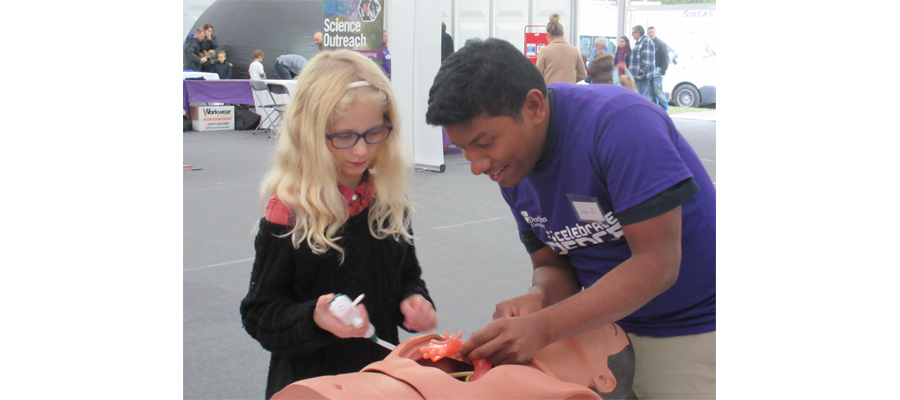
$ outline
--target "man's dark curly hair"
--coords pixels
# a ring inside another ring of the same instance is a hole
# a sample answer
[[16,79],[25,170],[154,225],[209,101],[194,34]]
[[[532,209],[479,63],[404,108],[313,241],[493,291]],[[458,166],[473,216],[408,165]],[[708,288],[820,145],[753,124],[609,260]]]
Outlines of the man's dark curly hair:
[[467,123],[484,112],[493,117],[508,116],[518,120],[527,94],[531,89],[539,89],[545,96],[547,92],[545,81],[537,68],[521,51],[505,40],[492,38],[485,40],[471,39],[466,42],[465,46],[444,60],[429,92],[428,107],[426,114],[426,122],[431,125],[449,126]]

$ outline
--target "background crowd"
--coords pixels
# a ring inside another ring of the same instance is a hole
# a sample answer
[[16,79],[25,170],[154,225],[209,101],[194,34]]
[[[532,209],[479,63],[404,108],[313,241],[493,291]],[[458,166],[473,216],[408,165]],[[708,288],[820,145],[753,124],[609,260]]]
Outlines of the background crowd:
[[576,47],[565,42],[563,26],[558,21],[560,15],[555,13],[550,16],[547,26],[548,44],[538,52],[536,65],[547,84],[559,82],[577,83],[583,81],[594,84],[613,84],[626,87],[636,91],[664,109],[668,111],[668,102],[665,94],[662,90],[662,82],[669,64],[669,48],[666,43],[657,37],[655,27],[648,27],[646,34],[642,25],[632,27],[633,49],[627,37],[619,37],[615,53],[607,52],[608,39],[601,37],[596,38],[590,54],[580,53]]
[[[226,61],[227,55],[223,49],[219,49],[218,39],[214,36],[214,29],[212,25],[207,23],[188,35],[183,46],[183,70],[216,73],[220,79],[231,79],[233,75],[233,64]],[[274,79],[294,79],[306,66],[310,62],[307,58],[297,54],[284,54],[276,57],[273,65],[275,72]],[[266,79],[267,76],[263,62],[265,55],[262,50],[256,49],[253,53],[253,61],[249,64],[248,73],[251,79]],[[383,59],[382,68],[387,76],[391,77],[391,56],[387,47],[388,39],[388,31],[383,31]],[[323,46],[323,32],[316,32],[313,36],[313,41],[317,47],[319,52],[326,51]],[[443,38],[445,48],[449,37],[444,24],[443,33],[448,37]],[[447,56],[446,49],[442,49],[442,59]],[[452,38],[450,38],[449,47],[452,54]]]
[[[645,31],[643,26],[637,25],[632,28],[633,48],[627,36],[618,37],[615,53],[607,51],[608,40],[603,37],[596,38],[589,55],[579,52],[576,47],[566,42],[559,14],[555,13],[549,17],[547,26],[548,44],[538,52],[536,64],[547,84],[558,82],[601,84],[612,84],[626,87],[636,91],[664,109],[668,111],[668,100],[662,89],[662,83],[668,68],[670,48],[656,34],[656,28],[652,26]],[[231,79],[233,75],[233,64],[227,61],[227,53],[219,47],[213,26],[207,23],[190,34],[184,42],[184,70],[217,73],[220,79]],[[276,79],[294,79],[310,61],[306,57],[295,54],[284,54],[276,57],[273,64]],[[265,79],[267,76],[263,62],[265,54],[258,49],[253,52],[254,58],[248,69],[249,79]],[[446,24],[442,21],[441,62],[455,51],[452,38],[446,31]],[[382,67],[389,80],[391,76],[391,56],[387,46],[389,34],[384,30],[382,39],[384,56]],[[319,52],[323,51],[322,31],[312,35]]]

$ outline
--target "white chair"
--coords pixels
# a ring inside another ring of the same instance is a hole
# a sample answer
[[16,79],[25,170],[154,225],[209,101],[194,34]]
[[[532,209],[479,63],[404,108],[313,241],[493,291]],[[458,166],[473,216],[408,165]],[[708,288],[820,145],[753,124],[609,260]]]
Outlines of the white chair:
[[255,79],[250,81],[251,87],[256,103],[257,112],[262,118],[259,124],[253,132],[254,136],[268,121],[269,125],[265,129],[270,138],[276,130],[276,124],[281,120],[281,114],[285,108],[285,104],[280,104],[274,99],[273,95],[265,81]]

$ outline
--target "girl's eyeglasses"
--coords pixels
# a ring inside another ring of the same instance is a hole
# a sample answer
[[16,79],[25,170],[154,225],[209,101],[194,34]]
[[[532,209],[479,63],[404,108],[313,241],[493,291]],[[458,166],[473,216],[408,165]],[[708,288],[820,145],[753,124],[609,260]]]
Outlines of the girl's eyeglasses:
[[389,119],[385,117],[388,123],[386,126],[371,129],[363,133],[347,132],[332,134],[326,134],[326,138],[331,141],[332,145],[338,149],[344,149],[354,147],[358,142],[360,138],[364,139],[367,144],[377,144],[387,139],[393,128],[392,124]]

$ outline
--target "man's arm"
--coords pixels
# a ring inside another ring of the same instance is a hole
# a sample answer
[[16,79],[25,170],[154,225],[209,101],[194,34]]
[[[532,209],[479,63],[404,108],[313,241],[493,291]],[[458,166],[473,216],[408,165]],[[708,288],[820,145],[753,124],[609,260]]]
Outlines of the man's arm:
[[677,279],[681,261],[681,242],[682,208],[679,206],[659,216],[622,227],[632,253],[630,258],[612,270],[581,293],[534,314],[538,325],[547,327],[546,345],[603,325],[617,321],[631,314],[673,285]]
[[544,307],[548,307],[581,291],[581,286],[574,268],[567,257],[557,254],[548,245],[530,255],[534,267],[531,292],[541,296]]
[[[661,215],[621,227],[632,251],[632,256],[583,291],[533,313],[519,317],[497,319],[472,335],[459,351],[469,360],[484,359],[493,364],[519,364],[529,361],[541,348],[558,341],[613,322],[629,315],[672,286],[677,279],[681,260],[681,207],[679,206]],[[536,290],[551,290],[542,295],[549,301],[565,296],[566,290],[560,283],[564,280],[558,265],[547,269],[537,268],[533,280],[538,283]]]

